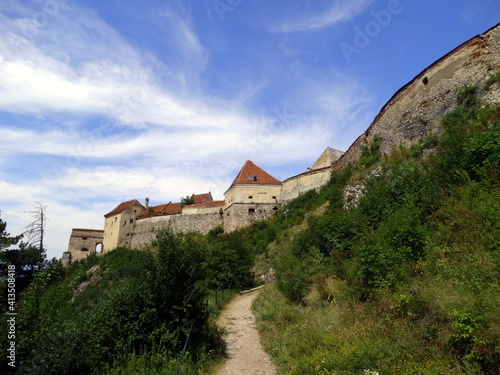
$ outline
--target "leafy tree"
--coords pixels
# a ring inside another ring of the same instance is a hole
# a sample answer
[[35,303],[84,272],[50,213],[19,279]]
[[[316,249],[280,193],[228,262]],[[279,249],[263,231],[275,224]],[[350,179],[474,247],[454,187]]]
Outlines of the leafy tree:
[[195,203],[194,197],[192,196],[187,196],[185,197],[181,197],[181,206],[190,205]]

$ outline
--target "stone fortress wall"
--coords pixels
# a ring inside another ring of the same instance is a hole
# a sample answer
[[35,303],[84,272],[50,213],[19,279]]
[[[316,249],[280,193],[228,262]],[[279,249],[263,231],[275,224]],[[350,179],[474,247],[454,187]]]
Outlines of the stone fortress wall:
[[100,253],[102,252],[104,235],[104,231],[102,230],[74,228],[72,231],[69,242],[68,251],[64,253],[62,259],[63,265],[67,265],[72,262],[78,261],[87,257],[91,254]]
[[130,248],[139,249],[150,244],[155,239],[155,235],[159,230],[169,228],[176,232],[188,233],[189,232],[197,232],[205,234],[211,230],[219,226],[223,226],[223,216],[217,209],[217,212],[208,213],[184,214],[186,213],[172,215],[147,218],[137,220],[135,227],[132,234],[132,238]]
[[[382,154],[390,154],[394,146],[402,145],[408,146],[431,134],[441,132],[439,124],[443,115],[455,105],[458,91],[465,86],[483,87],[486,80],[500,71],[500,23],[484,33],[469,40],[437,61],[404,86],[386,103],[367,130],[355,141],[345,153],[329,148],[325,150],[313,167],[282,182],[275,179],[249,161],[244,166],[233,183],[225,193],[225,201],[213,202],[210,193],[204,195],[200,202],[182,207],[178,204],[168,204],[151,208],[136,201],[125,202],[106,215],[104,231],[77,229],[73,230],[67,252],[62,256],[69,262],[84,258],[94,246],[89,234],[102,232],[103,253],[119,246],[140,248],[150,243],[154,238],[157,230],[168,227],[180,232],[194,231],[204,233],[221,225],[227,232],[249,225],[255,221],[267,218],[284,204],[310,190],[317,190],[329,180],[332,169],[343,167],[358,160],[364,147],[379,139]],[[482,99],[490,104],[500,102],[500,82],[490,85],[488,90],[479,92]]]
[[[426,136],[440,132],[440,120],[446,112],[453,108],[456,103],[459,90],[466,86],[474,86],[481,87],[488,78],[500,71],[500,23],[484,33],[469,40],[438,60],[395,93],[393,97],[386,103],[367,130],[356,140],[339,160],[339,166],[345,166],[358,160],[364,146],[371,144],[374,140],[379,139],[381,154],[389,154],[394,146],[401,145],[410,146]],[[495,83],[487,92],[480,92],[482,99],[488,103],[500,102],[500,90],[499,83]]]

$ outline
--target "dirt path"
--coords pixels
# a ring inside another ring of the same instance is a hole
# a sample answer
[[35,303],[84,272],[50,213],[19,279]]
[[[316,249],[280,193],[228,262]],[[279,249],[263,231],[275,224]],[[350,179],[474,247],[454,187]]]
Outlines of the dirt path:
[[217,375],[276,375],[276,369],[269,357],[264,351],[260,343],[260,338],[258,332],[255,327],[255,318],[251,310],[252,302],[259,292],[258,290],[253,292],[235,297],[222,313],[217,322],[219,326],[225,328],[228,333],[225,339],[227,345],[228,359],[215,373]]

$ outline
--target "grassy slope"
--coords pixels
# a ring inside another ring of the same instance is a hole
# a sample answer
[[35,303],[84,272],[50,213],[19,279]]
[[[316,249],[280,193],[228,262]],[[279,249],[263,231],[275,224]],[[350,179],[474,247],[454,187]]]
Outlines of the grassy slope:
[[[359,374],[366,370],[387,374],[466,374],[498,372],[500,333],[499,302],[500,193],[499,108],[482,108],[477,103],[474,89],[463,90],[458,108],[444,119],[445,134],[439,139],[429,139],[412,149],[398,149],[388,158],[381,157],[375,144],[365,150],[358,165],[338,172],[319,194],[312,191],[289,203],[287,216],[280,213],[247,229],[228,234],[215,230],[208,235],[163,233],[158,237],[152,253],[118,249],[100,258],[90,258],[65,270],[55,263],[38,274],[20,299],[17,326],[18,373],[71,374],[170,374],[175,372],[185,339],[193,325],[190,342],[182,371],[191,374],[205,373],[222,352],[223,346],[212,319],[217,310],[212,301],[206,309],[209,290],[219,287],[247,288],[253,281],[249,269],[256,255],[259,271],[276,268],[277,282],[257,300],[256,308],[266,345],[283,372],[302,374]],[[367,182],[367,192],[357,208],[347,211],[343,209],[343,191],[346,184],[358,182],[377,165],[383,166],[384,174]],[[422,150],[438,148],[434,155],[421,160]],[[90,285],[77,296],[74,292],[86,281]],[[3,356],[1,370],[10,370]]]
[[[440,138],[428,139],[410,149],[398,148],[388,159],[378,155],[376,145],[367,149],[356,167],[336,175],[320,194],[311,196],[307,203],[330,201],[330,206],[324,216],[306,218],[307,228],[298,230],[299,226],[286,228],[268,248],[267,256],[277,271],[277,283],[260,296],[254,305],[265,344],[283,373],[292,374],[483,374],[500,373],[500,293],[500,108],[483,108],[477,101],[475,87],[462,90],[457,108],[443,119],[444,134]],[[383,167],[383,174],[366,182],[367,190],[356,209],[343,210],[342,192],[346,183],[355,183],[378,164]],[[422,159],[423,149],[435,149],[437,153]],[[290,211],[302,209],[299,202]]]

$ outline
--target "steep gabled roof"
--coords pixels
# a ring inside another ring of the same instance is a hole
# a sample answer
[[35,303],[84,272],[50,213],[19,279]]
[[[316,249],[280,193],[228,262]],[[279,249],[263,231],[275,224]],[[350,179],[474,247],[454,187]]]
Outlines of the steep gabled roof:
[[178,214],[182,213],[182,208],[181,203],[169,203],[165,209],[164,209],[162,214],[165,215],[171,215]]
[[156,216],[157,215],[161,215],[163,212],[167,207],[170,203],[166,203],[168,204],[164,204],[150,207]]
[[118,214],[128,209],[133,206],[137,206],[143,208],[144,210],[144,206],[135,199],[125,202],[124,202],[118,205],[115,209],[104,215],[104,217],[107,217]]
[[269,174],[249,160],[247,160],[242,168],[232,183],[228,190],[235,185],[282,185],[282,182],[278,180]]
[[210,191],[207,193],[195,195],[194,193],[190,198],[194,200],[194,204],[196,204],[213,201],[213,199]]

